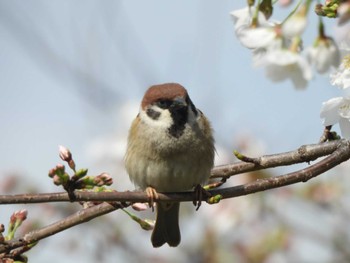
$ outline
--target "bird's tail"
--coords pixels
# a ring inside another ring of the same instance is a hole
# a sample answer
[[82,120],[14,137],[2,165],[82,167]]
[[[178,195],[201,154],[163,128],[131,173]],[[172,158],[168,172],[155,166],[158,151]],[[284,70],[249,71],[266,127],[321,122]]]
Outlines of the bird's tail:
[[180,203],[158,203],[156,209],[157,207],[157,216],[155,226],[152,235],[151,240],[154,247],[159,247],[166,243],[170,246],[175,247],[180,243],[181,238],[179,226],[179,211]]

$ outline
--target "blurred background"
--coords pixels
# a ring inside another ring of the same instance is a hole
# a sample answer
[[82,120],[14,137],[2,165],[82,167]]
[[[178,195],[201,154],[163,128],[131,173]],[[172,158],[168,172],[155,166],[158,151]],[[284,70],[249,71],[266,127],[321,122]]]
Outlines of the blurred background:
[[[0,6],[0,194],[61,191],[46,174],[59,162],[58,145],[64,145],[70,149],[79,168],[88,168],[92,176],[108,171],[114,178],[113,188],[120,191],[134,189],[123,167],[123,161],[129,125],[136,115],[144,92],[150,85],[175,81],[186,87],[193,101],[210,119],[215,130],[217,154],[216,165],[235,161],[231,151],[236,149],[252,157],[292,150],[303,144],[317,143],[323,129],[319,113],[322,102],[339,94],[330,86],[328,76],[316,76],[305,91],[295,90],[290,82],[273,83],[266,79],[262,70],[252,68],[251,52],[241,46],[235,36],[229,11],[245,7],[245,1],[222,0],[166,1],[159,0],[139,1],[132,0],[116,1],[34,1],[2,0]],[[346,173],[348,164],[343,165],[307,183],[224,201],[212,207],[204,203],[197,213],[191,204],[182,205],[180,224],[182,232],[182,242],[178,248],[151,248],[150,232],[144,231],[121,210],[43,240],[27,254],[31,262],[207,262],[350,262],[348,219],[350,211]],[[0,206],[0,222],[6,225],[13,211],[24,208],[30,211],[23,231],[50,224],[80,209],[78,204],[39,204]],[[302,167],[296,166],[259,173],[247,174],[231,178],[227,185],[241,184],[263,176],[279,175]],[[313,17],[305,36],[309,46],[316,36],[317,18]],[[153,218],[154,214],[149,211],[139,215],[145,218]],[[330,22],[328,27],[331,31],[334,25]]]

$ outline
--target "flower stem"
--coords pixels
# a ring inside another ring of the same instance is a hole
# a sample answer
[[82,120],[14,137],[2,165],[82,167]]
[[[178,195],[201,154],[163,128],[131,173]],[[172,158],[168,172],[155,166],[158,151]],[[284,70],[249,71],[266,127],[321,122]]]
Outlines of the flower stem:
[[289,15],[283,20],[281,24],[285,23],[288,19],[294,15],[299,8],[300,4],[301,6],[302,0],[299,0],[299,1]]
[[259,7],[261,3],[261,0],[259,0],[257,6],[256,6],[254,14],[253,14],[251,26],[253,28],[257,27],[259,23],[258,19],[259,11]]
[[319,38],[324,39],[326,38],[324,26],[323,20],[321,16],[319,16],[319,21],[318,28]]
[[300,44],[302,40],[300,36],[295,36],[292,41],[292,43],[289,49],[291,51],[297,53],[300,46]]

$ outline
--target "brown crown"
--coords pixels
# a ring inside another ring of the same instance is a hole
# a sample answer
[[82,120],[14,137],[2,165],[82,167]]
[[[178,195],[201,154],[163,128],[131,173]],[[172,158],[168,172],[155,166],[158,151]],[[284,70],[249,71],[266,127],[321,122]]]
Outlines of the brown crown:
[[146,106],[151,104],[161,99],[169,99],[171,100],[177,97],[181,97],[186,98],[187,96],[187,90],[181,85],[177,83],[164,83],[166,84],[154,85],[152,86],[146,91],[142,101],[141,106],[144,109]]

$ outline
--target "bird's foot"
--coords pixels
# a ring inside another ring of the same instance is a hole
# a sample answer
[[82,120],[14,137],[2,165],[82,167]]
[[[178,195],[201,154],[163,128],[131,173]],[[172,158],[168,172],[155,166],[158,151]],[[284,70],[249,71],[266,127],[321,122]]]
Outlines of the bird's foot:
[[152,187],[147,187],[145,191],[148,197],[148,202],[149,206],[153,209],[151,210],[154,211],[154,201],[158,199],[159,198],[158,195],[157,191]]
[[194,191],[195,195],[195,199],[194,199],[193,203],[196,207],[196,211],[198,210],[202,203],[203,198],[207,199],[207,198],[211,197],[211,196],[210,192],[206,190],[199,184],[195,186]]

